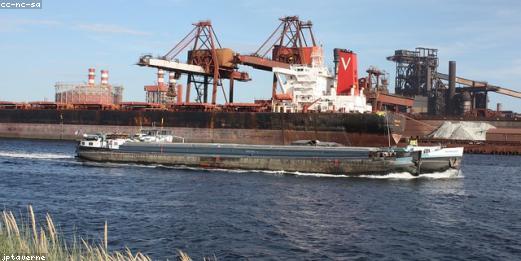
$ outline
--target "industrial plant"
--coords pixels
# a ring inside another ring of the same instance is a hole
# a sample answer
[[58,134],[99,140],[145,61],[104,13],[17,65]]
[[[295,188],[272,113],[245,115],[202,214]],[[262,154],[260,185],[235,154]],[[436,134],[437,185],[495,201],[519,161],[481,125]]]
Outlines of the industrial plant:
[[88,83],[56,83],[55,87],[56,89],[55,100],[56,104],[77,105],[98,105],[102,107],[117,105],[122,102],[123,94],[123,87],[121,86],[109,84],[109,74],[108,70],[101,70],[101,80],[99,84],[96,84],[95,79],[95,68],[89,68],[88,73]]

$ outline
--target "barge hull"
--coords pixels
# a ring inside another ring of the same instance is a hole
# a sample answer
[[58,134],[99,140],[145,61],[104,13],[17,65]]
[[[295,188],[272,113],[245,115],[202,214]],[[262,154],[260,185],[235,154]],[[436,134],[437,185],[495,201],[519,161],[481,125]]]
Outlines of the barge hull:
[[441,158],[431,159],[427,158],[427,159],[423,158],[421,161],[420,170],[421,173],[425,173],[442,172],[451,169],[459,169],[461,164],[461,158],[453,157],[439,157]]
[[159,153],[140,153],[91,150],[82,150],[78,151],[78,158],[92,161],[103,162],[129,163],[171,165],[176,166],[198,167],[214,169],[228,169],[257,170],[278,171],[308,173],[322,173],[336,175],[344,175],[353,176],[366,174],[377,175],[384,175],[394,172],[403,172],[416,173],[416,168],[412,162],[407,160],[399,161],[394,161],[379,159],[351,159],[347,160],[337,159],[301,158],[296,159],[288,158],[248,157],[228,157],[205,155],[182,155]]

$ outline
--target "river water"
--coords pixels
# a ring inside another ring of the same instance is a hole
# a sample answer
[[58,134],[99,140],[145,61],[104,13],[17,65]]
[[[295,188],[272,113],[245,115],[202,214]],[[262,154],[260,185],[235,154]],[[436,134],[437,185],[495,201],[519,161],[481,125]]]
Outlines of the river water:
[[5,209],[24,214],[29,204],[33,205],[40,219],[49,212],[61,231],[69,237],[74,234],[96,241],[102,238],[104,221],[108,221],[110,250],[120,250],[126,246],[135,251],[139,250],[158,260],[175,259],[177,249],[187,252],[196,261],[208,256],[223,260],[265,259],[296,260],[519,260],[521,256],[521,156],[465,155],[461,173],[445,172],[426,177],[414,178],[407,174],[397,173],[382,177],[368,176],[358,178],[332,177],[321,175],[290,175],[277,172],[258,172],[188,169],[154,166],[89,163],[74,159],[75,143],[69,142],[1,139],[0,144],[0,201]]

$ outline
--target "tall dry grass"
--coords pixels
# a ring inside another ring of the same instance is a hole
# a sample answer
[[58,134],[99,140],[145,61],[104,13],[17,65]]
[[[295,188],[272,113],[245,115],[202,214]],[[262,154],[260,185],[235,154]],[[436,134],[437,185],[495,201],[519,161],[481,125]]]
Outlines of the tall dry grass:
[[[12,212],[4,210],[0,219],[0,255],[30,255],[36,255],[45,256],[47,260],[80,260],[127,261],[125,260],[139,261],[152,260],[149,257],[140,253],[133,254],[128,248],[122,252],[117,251],[111,252],[108,249],[108,226],[105,222],[103,243],[97,244],[90,243],[82,239],[78,240],[75,238],[71,244],[67,244],[65,240],[59,236],[51,216],[47,213],[44,224],[37,224],[32,206],[28,206],[28,221],[18,220]],[[179,256],[181,260],[191,260],[185,253],[180,252]]]

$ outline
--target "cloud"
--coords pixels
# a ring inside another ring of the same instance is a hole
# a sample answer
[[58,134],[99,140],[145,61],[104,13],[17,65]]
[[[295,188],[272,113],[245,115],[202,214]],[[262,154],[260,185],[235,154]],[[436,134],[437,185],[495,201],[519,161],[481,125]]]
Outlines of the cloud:
[[150,33],[142,31],[135,30],[128,28],[116,25],[110,24],[80,24],[76,26],[76,28],[84,31],[88,31],[98,33],[119,34],[133,35],[138,36],[150,35]]
[[[18,19],[0,18],[0,24],[3,24],[0,28],[0,32],[23,32],[37,26],[53,27],[63,26],[64,24],[60,21],[45,19]],[[72,29],[80,30],[85,31],[108,34],[122,34],[140,36],[150,35],[149,32],[140,31],[125,27],[112,24],[102,24],[96,23],[90,24],[84,23],[86,24],[78,24],[72,27]]]
[[30,28],[28,27],[41,26],[58,26],[62,24],[58,21],[45,19],[24,19],[0,18],[0,24],[3,24],[0,28],[0,32],[21,32],[25,31]]
[[[22,19],[10,17],[0,17],[0,32],[6,33],[7,32],[24,32],[36,27],[63,27],[65,24],[59,21],[48,19]],[[88,23],[80,23],[69,27],[75,30],[79,30],[99,33],[110,34],[122,34],[140,36],[150,35],[149,32],[135,30],[130,28],[112,24]]]

